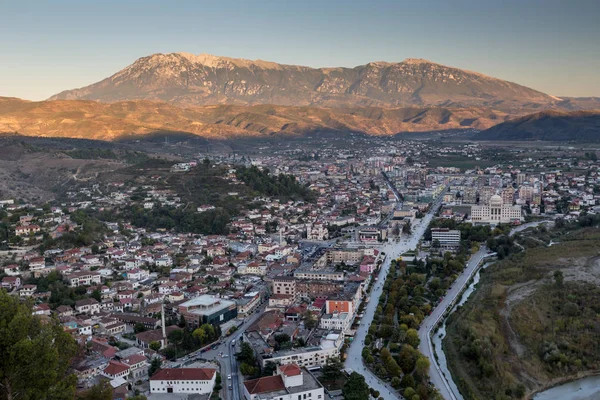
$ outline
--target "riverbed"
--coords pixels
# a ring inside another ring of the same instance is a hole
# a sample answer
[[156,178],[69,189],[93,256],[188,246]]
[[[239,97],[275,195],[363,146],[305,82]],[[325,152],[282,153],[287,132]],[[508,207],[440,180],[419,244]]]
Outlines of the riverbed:
[[600,376],[591,376],[560,385],[534,395],[533,400],[595,400],[600,399]]

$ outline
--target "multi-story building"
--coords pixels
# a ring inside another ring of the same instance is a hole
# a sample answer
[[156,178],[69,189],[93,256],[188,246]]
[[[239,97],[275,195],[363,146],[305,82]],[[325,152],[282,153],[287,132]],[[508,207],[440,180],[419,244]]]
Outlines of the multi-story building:
[[512,187],[506,187],[508,188],[504,188],[501,192],[500,195],[502,198],[504,204],[508,204],[512,205],[514,202],[515,189]]
[[95,314],[101,311],[100,303],[96,299],[92,298],[85,299],[79,300],[75,302],[75,308],[78,313]]
[[519,199],[526,203],[530,203],[530,205],[533,201],[534,193],[534,188],[528,185],[524,185],[519,188]]
[[459,246],[461,238],[460,230],[451,230],[447,228],[431,228],[432,242],[437,241],[441,247],[454,247]]
[[333,268],[300,268],[294,271],[294,277],[300,279],[336,281],[344,281],[344,271],[337,271]]
[[98,272],[85,271],[81,271],[70,274],[65,277],[68,282],[70,287],[89,286],[95,284],[101,284],[101,276]]
[[208,295],[202,295],[183,303],[178,306],[179,313],[184,316],[189,325],[194,326],[198,326],[206,323],[211,324],[221,324],[237,317],[238,314],[236,302]]
[[155,373],[150,379],[150,392],[154,394],[163,393],[181,393],[186,395],[195,394],[203,394],[210,395],[213,391],[216,379],[216,369],[206,368],[180,368],[174,369],[164,368]]
[[335,312],[331,314],[324,314],[321,318],[319,325],[319,327],[328,330],[339,330],[343,332],[347,331],[350,328],[352,320],[351,318],[351,314],[346,312]]
[[503,204],[502,197],[495,195],[490,198],[489,205],[475,205],[471,207],[471,219],[473,223],[485,223],[489,224],[510,223],[520,223],[523,219],[521,208],[519,205],[514,206],[511,204]]
[[314,400],[325,399],[324,387],[306,370],[294,364],[289,364],[277,367],[274,375],[246,381],[244,382],[243,395],[246,400],[306,400],[304,399]]
[[307,225],[307,240],[315,240],[320,241],[328,239],[328,231],[325,225],[321,223],[316,223]]
[[[266,362],[272,362],[280,365],[295,364],[302,367],[307,367],[307,368],[325,365],[330,358],[339,358],[340,353],[338,347],[334,346],[329,347],[317,346],[288,350],[284,350],[272,353],[273,354],[263,356],[263,366],[266,366]],[[342,335],[334,335],[338,337]]]

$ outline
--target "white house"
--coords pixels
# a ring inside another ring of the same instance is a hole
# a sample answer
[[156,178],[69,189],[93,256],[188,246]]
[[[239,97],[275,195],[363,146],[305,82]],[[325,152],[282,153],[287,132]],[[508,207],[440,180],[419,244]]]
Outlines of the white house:
[[216,375],[216,369],[204,368],[186,368],[170,369],[166,368],[160,370],[150,378],[150,389],[151,393],[163,393],[204,394],[211,394],[215,385]]
[[325,398],[324,389],[322,385],[307,371],[294,364],[289,364],[282,366],[278,366],[274,375],[246,381],[244,382],[243,395],[246,400],[293,400],[302,399],[317,400]]

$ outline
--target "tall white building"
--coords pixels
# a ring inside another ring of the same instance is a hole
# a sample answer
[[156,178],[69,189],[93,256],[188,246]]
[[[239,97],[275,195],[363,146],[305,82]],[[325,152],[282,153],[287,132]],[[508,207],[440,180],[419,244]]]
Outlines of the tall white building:
[[490,198],[489,205],[475,205],[471,207],[471,219],[473,223],[486,223],[490,224],[509,223],[519,222],[523,221],[521,206],[509,204],[505,204],[499,195],[494,195]]
[[459,230],[451,230],[447,228],[433,228],[431,230],[432,238],[432,242],[437,240],[442,247],[449,247],[460,246],[461,234]]

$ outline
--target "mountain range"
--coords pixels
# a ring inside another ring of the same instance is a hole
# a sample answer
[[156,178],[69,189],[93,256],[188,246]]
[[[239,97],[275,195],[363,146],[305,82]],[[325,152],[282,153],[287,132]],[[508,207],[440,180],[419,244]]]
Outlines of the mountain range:
[[531,140],[554,141],[586,141],[584,142],[597,141],[600,139],[600,110],[592,111],[580,111],[568,112],[553,110],[536,113],[504,122],[490,128],[477,134],[476,138],[482,140]]
[[233,105],[221,105],[190,107],[180,107],[164,102],[139,100],[104,103],[94,101],[68,100],[33,102],[12,98],[0,98],[0,132],[15,132],[29,136],[47,136],[113,140],[133,134],[146,134],[156,132],[186,132],[209,138],[220,139],[243,136],[298,135],[319,131],[342,132],[355,132],[376,135],[389,135],[401,132],[418,132],[468,128],[483,129],[509,119],[506,113],[485,108],[404,107],[400,108],[358,107],[327,109],[307,106],[301,107],[266,105],[243,106]]
[[316,68],[214,56],[206,54],[172,53],[168,54],[155,54],[141,58],[117,73],[101,81],[79,89],[65,91],[53,96],[49,100],[96,100],[106,102],[143,99],[148,100],[159,100],[181,105],[200,105],[229,104],[246,105],[267,104],[291,106],[343,107],[352,106],[397,107],[402,106],[479,107],[490,107],[495,109],[522,113],[523,108],[534,110],[555,105],[563,100],[521,85],[486,76],[482,74],[446,66],[421,59],[407,59],[398,63],[374,62],[352,68]]
[[[398,63],[374,62],[352,68],[317,68],[215,56],[206,54],[170,53],[143,57],[108,78],[82,88],[61,92],[47,101],[33,102],[12,98],[0,98],[0,131],[35,136],[50,136],[113,140],[123,136],[161,132],[184,132],[210,138],[222,138],[284,134],[299,135],[318,131],[355,132],[376,135],[473,128],[481,131],[505,122],[491,133],[480,134],[482,138],[515,136],[504,131],[541,124],[547,130],[551,121],[574,121],[561,112],[576,112],[587,109],[600,109],[600,98],[558,98],[518,84],[421,59],[407,59]],[[528,117],[516,125],[508,120],[532,114],[539,117]],[[538,116],[549,110],[556,112],[547,119]],[[530,137],[545,137],[539,133],[523,130]]]

